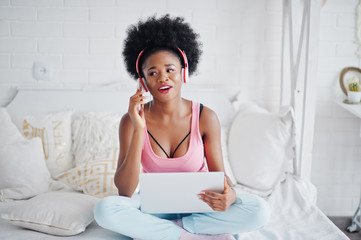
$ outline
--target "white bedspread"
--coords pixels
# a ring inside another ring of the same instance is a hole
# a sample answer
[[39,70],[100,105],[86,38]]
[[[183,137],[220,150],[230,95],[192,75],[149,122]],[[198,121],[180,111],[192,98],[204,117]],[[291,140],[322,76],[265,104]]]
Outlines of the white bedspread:
[[[314,189],[313,185],[292,175],[288,175],[286,180],[278,186],[272,195],[268,199],[272,210],[272,214],[270,222],[264,229],[255,232],[240,234],[239,240],[328,240],[347,240],[348,238],[319,210],[314,203]],[[66,239],[63,237],[59,237],[20,228],[11,224],[0,218],[0,239],[5,240],[25,240],[29,239],[40,240],[53,240]],[[107,230],[100,228],[94,221],[86,230],[85,232],[75,236],[65,238],[71,240],[75,239],[80,240],[85,239],[98,240],[129,240],[130,238],[125,237]],[[21,201],[0,203],[0,214],[7,211],[12,207],[22,203]]]
[[315,204],[315,190],[313,185],[293,175],[289,174],[286,179],[271,195],[268,200],[272,210],[271,218],[269,223],[266,227],[259,231],[242,234],[239,235],[239,240],[317,240],[345,240],[350,239],[340,231],[321,211]]

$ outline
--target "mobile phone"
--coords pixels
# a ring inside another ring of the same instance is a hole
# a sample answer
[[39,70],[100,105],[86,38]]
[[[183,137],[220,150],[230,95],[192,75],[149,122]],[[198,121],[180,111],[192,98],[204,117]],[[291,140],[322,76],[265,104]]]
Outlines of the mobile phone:
[[[146,97],[144,101],[144,103],[146,103],[150,101],[151,93],[150,95],[149,91],[145,91],[144,87],[143,86],[141,83],[140,79],[138,79],[137,90],[139,89],[144,91],[143,93],[143,97],[144,96]],[[138,106],[138,109],[140,112],[141,106],[142,105]]]

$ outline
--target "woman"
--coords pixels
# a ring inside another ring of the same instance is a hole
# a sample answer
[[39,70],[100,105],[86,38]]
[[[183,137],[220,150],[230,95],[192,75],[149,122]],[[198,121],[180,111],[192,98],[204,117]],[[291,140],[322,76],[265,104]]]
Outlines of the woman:
[[[171,214],[153,215],[144,213],[140,211],[138,194],[133,194],[137,186],[142,164],[143,172],[183,172],[224,171],[220,140],[220,124],[215,113],[207,107],[181,97],[181,86],[188,79],[187,75],[195,72],[201,52],[198,36],[182,18],[171,18],[167,15],[158,19],[153,17],[144,22],[140,22],[129,29],[123,53],[128,71],[135,79],[139,78],[139,86],[135,94],[130,98],[128,113],[122,117],[119,130],[120,148],[118,165],[114,180],[120,196],[114,196],[103,199],[96,205],[94,212],[95,218],[99,225],[110,230],[138,239],[170,240],[187,239],[234,239],[233,234],[250,231],[261,228],[269,219],[269,209],[267,203],[261,198],[247,194],[236,194],[228,177],[225,177],[223,194],[207,191],[199,194],[200,199],[207,203],[216,212],[191,214]],[[149,91],[153,99],[150,103],[145,103],[144,91]]]

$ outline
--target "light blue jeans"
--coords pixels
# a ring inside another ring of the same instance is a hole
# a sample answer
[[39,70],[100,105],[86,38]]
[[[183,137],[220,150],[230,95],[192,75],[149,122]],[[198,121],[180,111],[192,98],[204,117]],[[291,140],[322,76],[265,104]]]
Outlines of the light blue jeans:
[[147,240],[178,240],[181,232],[183,229],[169,220],[182,219],[183,228],[189,232],[199,234],[220,234],[227,233],[236,234],[256,230],[261,228],[268,222],[270,215],[270,209],[268,203],[263,199],[257,196],[249,194],[238,194],[237,199],[226,211],[220,212],[219,211],[206,213],[180,214],[151,214],[143,213],[140,209],[140,202],[139,195],[135,194],[132,198],[117,196],[106,197],[98,202],[94,209],[94,217],[97,223],[102,227],[127,236]]

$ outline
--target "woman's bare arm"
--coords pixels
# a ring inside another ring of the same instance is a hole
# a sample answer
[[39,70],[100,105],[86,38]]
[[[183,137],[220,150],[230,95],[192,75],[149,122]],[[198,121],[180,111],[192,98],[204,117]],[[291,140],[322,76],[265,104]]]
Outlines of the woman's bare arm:
[[141,157],[141,153],[143,141],[143,137],[144,133],[140,130],[135,130],[131,123],[129,116],[127,114],[122,117],[119,129],[119,139],[120,145],[118,162],[117,169],[114,179],[115,184],[118,189],[119,195],[131,197],[135,190],[138,184],[138,180],[140,171]]
[[[219,121],[217,116],[215,112],[205,106],[202,112],[200,120],[200,127],[204,145],[205,155],[209,171],[221,171],[225,172],[223,160],[222,150],[221,143],[221,129]],[[232,186],[233,185],[229,178],[225,174],[225,183],[224,192],[220,194],[209,191],[204,191],[204,194],[200,194],[201,199],[207,203],[213,209],[219,211],[225,211],[236,199],[236,194]]]
[[[145,122],[143,106],[144,102],[143,92],[138,89],[136,93],[130,99],[128,113],[122,117],[119,128],[119,144],[120,142],[119,155],[117,169],[114,179],[115,184],[118,189],[119,195],[131,197],[135,190],[138,184],[139,178],[144,132]],[[137,109],[141,106],[140,110]]]

